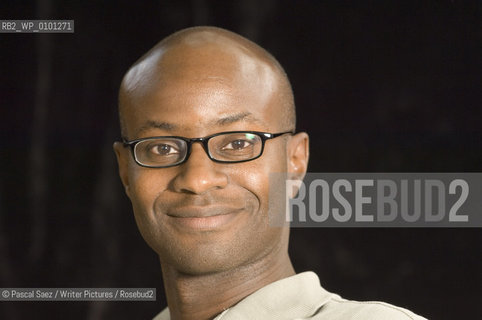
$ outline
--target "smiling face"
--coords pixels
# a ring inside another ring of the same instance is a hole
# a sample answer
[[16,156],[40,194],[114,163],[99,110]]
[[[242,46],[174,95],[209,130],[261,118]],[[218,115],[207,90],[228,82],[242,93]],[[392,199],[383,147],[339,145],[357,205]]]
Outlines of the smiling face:
[[[297,172],[304,175],[307,159],[307,137],[286,135],[267,141],[262,157],[252,161],[234,164],[213,162],[208,157],[200,143],[194,143],[188,161],[180,165],[167,168],[146,168],[135,164],[129,149],[118,143],[114,146],[118,159],[121,179],[132,203],[137,224],[146,242],[159,254],[162,264],[170,265],[180,272],[191,274],[200,274],[229,270],[269,256],[273,252],[287,249],[289,228],[270,228],[268,221],[269,172]],[[208,30],[182,36],[154,49],[128,72],[121,85],[120,102],[124,133],[129,140],[158,136],[180,136],[190,138],[203,137],[224,131],[257,131],[274,133],[292,130],[287,120],[290,110],[285,110],[292,101],[281,73],[261,51],[243,39],[244,43]]]

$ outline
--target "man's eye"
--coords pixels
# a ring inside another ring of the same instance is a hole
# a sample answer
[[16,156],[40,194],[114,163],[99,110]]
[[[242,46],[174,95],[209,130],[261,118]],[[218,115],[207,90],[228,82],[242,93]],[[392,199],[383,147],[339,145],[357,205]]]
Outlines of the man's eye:
[[167,144],[155,144],[150,147],[150,151],[155,154],[157,155],[166,156],[176,154],[180,153],[179,152],[174,146]]
[[225,150],[241,150],[245,148],[249,147],[253,144],[252,143],[246,140],[243,140],[239,139],[237,140],[231,141],[231,142],[225,145],[222,149]]

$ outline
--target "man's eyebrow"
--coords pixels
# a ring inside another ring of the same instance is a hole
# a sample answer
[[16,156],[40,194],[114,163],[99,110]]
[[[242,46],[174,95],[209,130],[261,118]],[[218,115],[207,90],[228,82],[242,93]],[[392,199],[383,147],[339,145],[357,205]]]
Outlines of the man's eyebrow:
[[240,121],[246,121],[255,123],[264,124],[261,120],[255,118],[252,113],[248,112],[241,112],[243,113],[239,113],[225,116],[221,118],[214,121],[215,125],[226,125],[234,123]]
[[158,129],[168,131],[172,131],[179,127],[178,126],[174,124],[168,122],[148,120],[137,130],[136,135],[138,135],[143,132],[150,129]]

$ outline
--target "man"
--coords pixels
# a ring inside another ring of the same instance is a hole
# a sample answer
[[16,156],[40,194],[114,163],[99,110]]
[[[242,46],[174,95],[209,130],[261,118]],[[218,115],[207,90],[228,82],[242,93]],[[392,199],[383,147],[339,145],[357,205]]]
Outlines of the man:
[[[422,319],[409,311],[378,302],[362,303],[347,301],[322,289],[316,275],[310,272],[296,275],[288,255],[289,226],[270,227],[268,215],[269,176],[271,172],[286,172],[291,179],[302,179],[306,173],[308,160],[308,137],[306,133],[295,133],[295,108],[291,87],[282,67],[268,52],[246,39],[226,30],[210,27],[198,27],[180,31],[163,40],[132,66],[122,81],[119,97],[119,110],[122,134],[125,141],[114,143],[121,180],[132,203],[137,224],[144,239],[159,256],[168,305],[155,319],[343,319]],[[283,193],[283,185],[279,185],[274,192]]]

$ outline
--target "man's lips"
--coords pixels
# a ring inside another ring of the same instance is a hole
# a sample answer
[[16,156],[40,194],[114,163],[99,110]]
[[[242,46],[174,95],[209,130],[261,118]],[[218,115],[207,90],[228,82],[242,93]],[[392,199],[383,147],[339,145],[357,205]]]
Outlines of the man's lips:
[[203,218],[222,215],[226,215],[240,210],[240,209],[232,207],[212,205],[213,206],[186,206],[170,209],[167,215],[172,217],[179,218]]
[[222,206],[186,206],[184,207],[179,207],[169,211],[167,215],[173,219],[172,222],[182,227],[190,229],[214,229],[222,227],[232,221],[242,209]]

